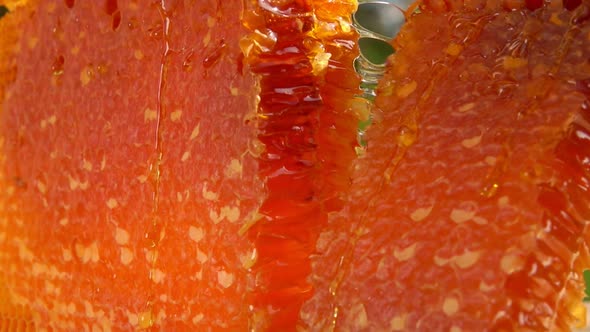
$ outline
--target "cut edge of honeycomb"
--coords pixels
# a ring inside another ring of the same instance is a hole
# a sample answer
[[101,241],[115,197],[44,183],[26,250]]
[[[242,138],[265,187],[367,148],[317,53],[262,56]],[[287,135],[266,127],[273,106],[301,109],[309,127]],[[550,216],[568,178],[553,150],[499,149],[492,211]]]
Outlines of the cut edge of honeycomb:
[[[5,100],[10,98],[9,86],[13,83],[16,78],[17,70],[17,63],[16,59],[20,49],[19,42],[22,30],[21,27],[35,8],[33,1],[21,0],[7,1],[3,4],[9,11],[0,20],[0,55],[0,96],[0,114],[3,114],[3,104]],[[33,313],[30,308],[17,303],[10,289],[6,287],[5,275],[0,271],[0,330],[5,331],[36,331],[33,320]],[[0,158],[0,162],[4,163],[4,158]],[[4,176],[0,173],[0,178]]]

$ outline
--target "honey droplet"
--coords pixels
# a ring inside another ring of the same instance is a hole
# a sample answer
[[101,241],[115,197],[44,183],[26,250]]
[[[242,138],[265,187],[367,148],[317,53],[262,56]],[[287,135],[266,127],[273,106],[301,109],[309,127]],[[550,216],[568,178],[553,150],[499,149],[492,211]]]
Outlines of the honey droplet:
[[133,17],[131,18],[130,18],[127,24],[127,26],[129,29],[130,30],[135,30],[138,26],[139,24],[137,18]]
[[404,147],[408,147],[410,146],[416,141],[417,137],[417,131],[405,125],[402,125],[399,130],[399,141],[400,145]]
[[117,10],[118,12],[118,1],[116,0],[106,0],[105,3],[105,10],[106,14],[111,15],[113,15]]
[[160,40],[162,39],[164,30],[163,29],[163,25],[159,22],[157,22],[149,28],[147,29],[148,35],[151,38],[155,40]]
[[64,66],[65,60],[63,56],[61,55],[57,57],[56,57],[52,65],[52,69],[51,67],[54,76],[59,76],[63,74],[64,70]]
[[487,198],[490,198],[494,196],[497,192],[499,188],[499,184],[497,182],[493,181],[491,181],[484,186],[480,193],[483,196]]
[[82,86],[86,86],[93,78],[95,74],[94,68],[92,64],[91,64],[82,69],[82,70],[80,74],[80,80],[82,84]]
[[225,51],[227,46],[224,40],[221,40],[215,48],[207,55],[203,61],[203,67],[207,69],[211,68],[213,66],[217,63],[218,63]]
[[121,15],[120,11],[116,11],[112,16],[112,29],[113,31],[117,30],[121,23],[122,18]]
[[53,27],[52,32],[53,36],[58,40],[62,41],[64,38],[64,32],[62,27],[61,20],[58,19],[56,25]]
[[193,60],[194,52],[192,51],[190,51],[186,56],[184,60],[182,65],[183,71],[188,72],[192,71],[193,67]]
[[150,327],[154,324],[152,313],[151,311],[147,311],[139,314],[138,321],[140,330],[141,329],[146,329]]

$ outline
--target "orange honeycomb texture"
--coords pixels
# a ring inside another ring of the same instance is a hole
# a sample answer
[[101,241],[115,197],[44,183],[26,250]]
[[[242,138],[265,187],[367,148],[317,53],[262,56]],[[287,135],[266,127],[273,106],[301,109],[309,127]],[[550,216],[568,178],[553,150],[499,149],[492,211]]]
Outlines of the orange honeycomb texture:
[[[589,265],[590,177],[590,4],[583,1],[482,1],[432,0],[419,3],[420,14],[406,13],[408,21],[393,44],[397,52],[390,60],[374,106],[361,98],[360,81],[351,66],[358,52],[350,17],[358,4],[352,0],[244,0],[81,1],[34,0],[6,2],[10,12],[0,22],[0,331],[245,330],[378,331],[565,331],[584,322],[582,270]],[[367,146],[357,145],[357,128],[370,115],[372,124],[365,134]]]

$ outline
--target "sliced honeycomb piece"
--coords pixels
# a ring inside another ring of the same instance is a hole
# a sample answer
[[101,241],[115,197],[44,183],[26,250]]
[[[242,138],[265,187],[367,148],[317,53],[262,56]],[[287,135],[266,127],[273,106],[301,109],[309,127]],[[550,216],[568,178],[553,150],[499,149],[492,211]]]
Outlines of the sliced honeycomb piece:
[[313,261],[315,296],[304,305],[305,319],[315,330],[504,331],[520,330],[567,331],[583,316],[581,271],[589,265],[586,246],[590,204],[588,162],[589,154],[588,89],[590,42],[586,3],[570,10],[556,2],[537,8],[524,2],[514,11],[497,2],[428,1],[421,8],[422,14],[412,15],[394,43],[396,53],[378,89],[374,124],[367,130],[367,153],[356,161],[347,207],[330,218],[328,227],[321,235],[317,247],[319,253]]

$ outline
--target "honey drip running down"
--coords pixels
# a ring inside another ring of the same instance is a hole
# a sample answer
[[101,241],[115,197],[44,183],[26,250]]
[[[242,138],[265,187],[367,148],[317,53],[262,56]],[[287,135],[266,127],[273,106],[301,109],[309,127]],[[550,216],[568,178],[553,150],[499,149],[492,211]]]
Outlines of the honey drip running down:
[[349,18],[355,7],[355,1],[341,1],[336,4],[330,1],[278,1],[265,0],[250,3],[245,12],[245,24],[252,33],[242,40],[245,62],[257,77],[260,90],[258,108],[258,138],[266,147],[259,159],[260,177],[266,181],[267,196],[259,211],[261,218],[249,231],[249,236],[256,244],[258,259],[252,270],[254,280],[253,301],[253,327],[274,330],[294,330],[298,323],[302,303],[312,296],[313,290],[308,281],[311,270],[310,258],[314,253],[317,239],[329,213],[342,207],[340,195],[349,187],[349,166],[355,155],[358,115],[358,108],[354,95],[358,93],[359,80],[350,66],[357,52],[354,41],[356,37]]

